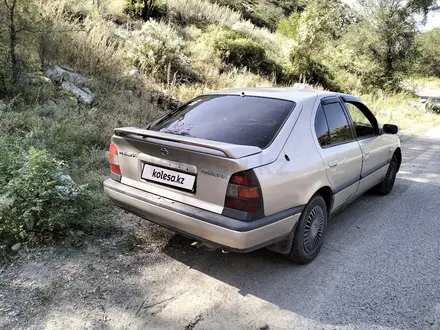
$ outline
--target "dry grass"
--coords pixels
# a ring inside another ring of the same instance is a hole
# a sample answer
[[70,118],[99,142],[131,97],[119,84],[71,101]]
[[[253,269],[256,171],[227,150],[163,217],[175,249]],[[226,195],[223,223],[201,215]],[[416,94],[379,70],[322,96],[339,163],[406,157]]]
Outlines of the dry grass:
[[78,69],[87,74],[95,76],[100,79],[109,80],[106,78],[117,77],[126,67],[121,52],[121,43],[123,40],[116,35],[116,27],[113,23],[106,21],[98,16],[89,16],[79,25],[77,21],[65,19],[64,6],[48,2],[45,2],[40,8],[43,17],[51,23],[50,34],[44,41],[45,56],[48,62],[57,62],[57,64],[66,64]]
[[375,114],[381,124],[390,123],[398,125],[401,130],[408,134],[414,134],[423,133],[435,127],[440,126],[440,115],[434,113],[424,109],[424,105],[418,102],[418,99],[411,95],[406,93],[391,94],[383,93],[378,93],[374,94],[367,94],[359,95],[360,98],[366,102],[369,107]]
[[411,85],[420,88],[431,88],[440,90],[440,78],[434,77],[411,77],[408,81]]

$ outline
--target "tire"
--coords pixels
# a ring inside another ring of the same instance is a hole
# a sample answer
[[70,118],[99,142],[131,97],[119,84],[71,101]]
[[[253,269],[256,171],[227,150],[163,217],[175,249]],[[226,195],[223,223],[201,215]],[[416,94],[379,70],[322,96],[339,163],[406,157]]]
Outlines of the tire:
[[303,264],[307,264],[314,260],[318,254],[323,244],[324,239],[324,235],[326,231],[328,215],[327,206],[323,198],[319,195],[315,195],[309,202],[302,213],[297,225],[294,236],[291,249],[288,255],[287,255],[289,259],[297,263]]
[[396,155],[393,155],[389,167],[385,176],[382,182],[375,187],[375,191],[379,194],[384,195],[388,195],[392,191],[395,181],[398,170],[398,163]]

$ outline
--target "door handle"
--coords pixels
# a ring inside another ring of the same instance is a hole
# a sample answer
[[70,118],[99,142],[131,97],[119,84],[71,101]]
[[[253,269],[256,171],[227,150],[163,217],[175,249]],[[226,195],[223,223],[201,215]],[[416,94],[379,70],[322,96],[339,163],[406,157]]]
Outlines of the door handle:
[[338,164],[339,163],[335,160],[333,161],[331,161],[328,163],[329,167],[333,168],[337,166]]
[[364,152],[364,156],[367,157],[369,156],[370,152],[369,150],[365,150]]

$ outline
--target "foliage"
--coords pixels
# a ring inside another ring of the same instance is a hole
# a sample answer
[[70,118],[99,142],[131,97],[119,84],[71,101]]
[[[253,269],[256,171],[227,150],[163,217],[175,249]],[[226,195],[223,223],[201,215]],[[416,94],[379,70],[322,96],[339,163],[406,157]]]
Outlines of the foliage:
[[275,31],[279,21],[284,17],[284,13],[282,9],[270,3],[258,3],[252,11],[247,15],[243,17],[248,19],[257,26],[261,27],[265,27],[271,30],[271,31]]
[[214,23],[222,25],[231,26],[235,23],[241,20],[241,14],[226,7],[221,6],[216,3],[212,3],[207,0],[167,0],[168,13],[171,19],[175,22],[182,25],[197,24],[214,24]]
[[165,16],[167,11],[166,4],[165,0],[125,0],[124,12],[132,16],[137,16],[142,18],[147,22],[151,17],[158,18]]
[[264,48],[260,45],[248,39],[244,38],[227,41],[224,49],[225,55],[225,60],[227,63],[231,63],[237,66],[245,66],[252,70],[257,70],[266,59],[265,52]]
[[[13,89],[18,87],[19,81],[25,70],[27,65],[32,63],[31,58],[35,47],[33,35],[39,24],[39,17],[36,13],[36,7],[34,2],[30,0],[5,0],[0,3],[0,42],[2,42],[3,54],[4,57],[0,61],[0,79],[4,84],[0,89],[0,95],[10,93]],[[28,61],[23,60],[27,55]]]
[[346,14],[340,4],[328,0],[324,1],[310,0],[307,4],[306,10],[300,15],[296,13],[292,13],[290,17],[279,24],[279,32],[294,39],[296,44],[291,53],[290,56],[294,71],[301,79],[313,84],[319,84],[325,88],[337,90],[341,88],[335,84],[332,73],[326,62],[325,51],[331,42],[340,38],[344,30],[346,30],[350,22],[350,15]]
[[294,12],[288,17],[281,20],[278,25],[277,29],[277,33],[278,33],[287,37],[290,38],[294,39],[298,37],[300,24],[300,13],[298,12]]
[[285,13],[289,14],[292,12],[297,10],[302,7],[297,1],[289,0],[216,0],[211,0],[211,1],[230,8],[237,12],[241,13],[245,19],[250,21],[250,22],[258,27],[262,27],[270,29],[271,31],[275,31],[280,20],[284,18]]
[[243,35],[227,28],[210,27],[208,32],[203,37],[205,44],[212,47],[226,64],[231,64],[239,68],[244,67],[253,72],[268,76],[275,76],[278,80],[282,80],[283,71],[281,65],[270,59],[267,54],[265,47],[258,43],[247,38]]
[[134,31],[128,39],[126,44],[127,48],[127,56],[131,63],[146,73],[150,73],[164,78],[169,71],[173,72],[185,69],[182,54],[184,44],[184,40],[180,37],[177,31],[171,26],[162,22],[150,20],[144,24],[142,28],[138,31]]
[[45,150],[32,148],[24,149],[23,145],[7,145],[1,144],[0,150],[3,155],[0,164],[1,173],[0,182],[0,237],[5,239],[11,236],[18,238],[30,237],[37,235],[53,234],[64,231],[80,221],[81,217],[87,209],[85,201],[87,194],[87,187],[76,184],[67,173],[64,163],[58,160]]
[[440,28],[437,28],[430,31],[423,32],[417,36],[416,41],[417,49],[418,47],[419,60],[415,62],[415,69],[416,73],[423,75],[440,77],[440,49],[438,46],[440,43]]
[[409,1],[397,0],[364,0],[360,1],[363,6],[364,16],[366,23],[358,27],[355,34],[359,39],[353,44],[360,52],[369,56],[371,62],[377,63],[377,71],[369,79],[376,82],[373,86],[388,89],[398,89],[402,77],[408,70],[408,64],[416,58],[414,42],[417,32],[417,27],[415,13],[422,13],[426,15],[430,6],[436,1],[428,0],[415,0]]

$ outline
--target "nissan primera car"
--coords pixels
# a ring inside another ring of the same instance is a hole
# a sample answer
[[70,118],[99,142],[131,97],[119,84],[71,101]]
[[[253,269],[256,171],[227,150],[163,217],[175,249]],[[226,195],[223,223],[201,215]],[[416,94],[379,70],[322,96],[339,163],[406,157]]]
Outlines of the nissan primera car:
[[375,117],[362,101],[350,95],[329,92],[288,89],[236,89],[201,95],[173,111],[162,116],[144,128],[125,127],[115,129],[108,154],[111,175],[104,183],[105,192],[119,207],[195,240],[197,244],[229,251],[246,252],[265,247],[288,256],[292,260],[299,263],[308,263],[316,257],[322,247],[329,216],[372,188],[382,195],[391,193],[402,159],[400,144],[395,125],[379,126]]

